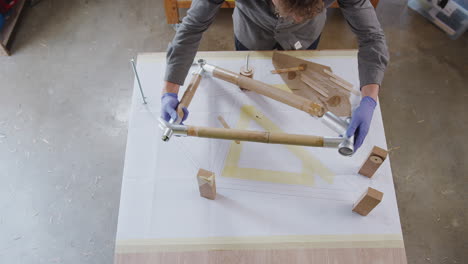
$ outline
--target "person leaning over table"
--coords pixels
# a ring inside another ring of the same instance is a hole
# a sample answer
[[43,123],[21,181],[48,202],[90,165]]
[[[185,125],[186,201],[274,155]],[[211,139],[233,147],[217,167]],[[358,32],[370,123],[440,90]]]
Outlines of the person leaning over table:
[[[332,4],[335,0],[236,0],[233,18],[236,50],[279,50],[316,49],[326,20],[326,8]],[[362,98],[359,106],[354,110],[349,128],[346,133],[348,137],[355,135],[355,150],[361,146],[368,132],[377,100],[379,90],[389,58],[383,31],[376,16],[375,11],[369,0],[337,0],[345,18],[358,39],[359,44],[358,63],[360,82]],[[202,34],[212,23],[224,0],[193,0],[191,6],[179,27],[175,36],[167,51],[167,63],[161,101],[161,117],[167,121],[171,119],[177,119],[178,94],[179,88],[183,83],[196,54]],[[188,109],[184,109],[183,122],[188,116]]]

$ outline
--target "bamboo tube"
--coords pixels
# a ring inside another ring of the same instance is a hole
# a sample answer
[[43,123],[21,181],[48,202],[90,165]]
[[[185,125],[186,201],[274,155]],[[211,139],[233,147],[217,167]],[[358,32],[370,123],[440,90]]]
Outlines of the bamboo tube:
[[269,85],[260,81],[245,77],[239,74],[217,67],[213,71],[213,76],[223,80],[237,85],[241,87],[265,96],[293,107],[306,112],[312,115],[321,117],[324,113],[324,110],[322,106],[313,102],[310,100],[292,93],[287,92],[275,87]]
[[175,123],[180,123],[184,115],[183,108],[184,107],[188,108],[189,105],[201,81],[201,74],[196,73],[192,78],[184,93],[180,102],[177,108],[178,118],[177,122]]
[[206,127],[188,126],[188,130],[187,135],[197,137],[210,138],[245,141],[265,143],[276,144],[298,145],[303,146],[323,147],[324,145],[323,137],[307,135],[292,134],[272,132],[253,131],[249,130],[234,129],[218,128]]
[[[223,126],[225,128],[229,129],[230,127],[222,116],[218,116],[218,119]],[[236,140],[235,141],[236,144],[240,144],[240,141]]]
[[299,145],[304,146],[309,146],[322,147],[324,146],[324,142],[323,137],[314,136],[308,135],[290,134],[284,133],[270,132],[269,141],[268,143],[275,144]]

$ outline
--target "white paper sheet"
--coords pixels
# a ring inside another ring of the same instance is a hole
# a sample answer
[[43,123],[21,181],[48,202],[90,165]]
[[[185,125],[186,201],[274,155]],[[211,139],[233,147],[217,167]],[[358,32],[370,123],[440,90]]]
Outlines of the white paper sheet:
[[[401,230],[389,159],[388,157],[371,180],[356,173],[374,145],[387,149],[380,108],[376,108],[369,135],[360,150],[352,157],[342,157],[336,149],[304,148],[307,152],[335,174],[331,184],[315,174],[313,186],[272,183],[223,177],[222,173],[232,142],[212,139],[174,137],[168,142],[162,142],[157,120],[159,114],[160,94],[165,66],[165,61],[160,54],[144,54],[139,56],[137,66],[149,105],[143,105],[136,82],[134,89],[120,205],[117,240],[133,239],[214,237],[225,236],[231,237],[291,235],[401,234]],[[252,105],[285,132],[326,136],[336,136],[333,131],[321,124],[319,120],[291,107],[250,92],[242,92],[234,85],[209,77],[204,77],[189,108],[191,114],[186,124],[221,127],[216,117],[221,114],[230,126],[235,126],[239,120],[241,106]],[[244,142],[238,167],[301,173],[301,161],[281,145],[275,145]],[[356,54],[345,56],[327,56],[310,58],[311,61],[331,66],[335,73],[359,87]],[[353,204],[369,186],[384,192],[384,199],[366,218],[351,211]],[[216,173],[218,199],[212,201],[200,197],[195,175],[200,167]],[[270,84],[283,84],[279,75],[269,74],[273,67],[270,59],[251,56],[250,61],[255,70],[255,78]],[[211,64],[235,71],[243,65],[244,57],[217,58],[212,55],[206,60]],[[262,130],[260,126],[252,121],[248,129]],[[359,102],[359,98],[353,95],[350,99],[354,106]],[[185,82],[189,84],[190,75]]]

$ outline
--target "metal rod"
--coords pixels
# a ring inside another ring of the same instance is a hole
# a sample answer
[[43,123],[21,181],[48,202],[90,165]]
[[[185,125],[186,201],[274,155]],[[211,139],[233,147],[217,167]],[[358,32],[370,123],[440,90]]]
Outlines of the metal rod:
[[246,57],[246,71],[250,71],[249,66],[249,59],[250,53],[248,53]]
[[144,104],[147,104],[146,98],[143,91],[139,77],[136,67],[135,62],[136,61],[132,58],[130,61],[132,65],[133,70],[137,80],[139,88],[143,101]]

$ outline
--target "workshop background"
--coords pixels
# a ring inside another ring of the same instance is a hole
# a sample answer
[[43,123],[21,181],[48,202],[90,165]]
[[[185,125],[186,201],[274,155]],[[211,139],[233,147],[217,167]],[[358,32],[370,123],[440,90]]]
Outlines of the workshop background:
[[[176,31],[166,23],[163,1],[147,0],[136,1],[84,0],[42,0],[33,6],[26,7],[18,24],[11,47],[12,56],[0,58],[0,263],[112,263],[126,141],[129,110],[134,78],[129,60],[140,52],[164,52]],[[466,135],[468,130],[468,37],[466,33],[454,41],[422,16],[407,7],[407,2],[399,0],[381,0],[376,10],[386,35],[391,57],[380,95],[380,100],[388,143],[407,255],[409,263],[468,263],[468,166],[467,162],[468,144]],[[339,9],[328,9],[328,19],[318,49],[355,49],[358,45]],[[205,34],[200,46],[201,51],[234,50],[231,13],[233,9],[223,9],[210,29]],[[161,89],[161,87],[145,87],[145,89]]]

